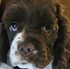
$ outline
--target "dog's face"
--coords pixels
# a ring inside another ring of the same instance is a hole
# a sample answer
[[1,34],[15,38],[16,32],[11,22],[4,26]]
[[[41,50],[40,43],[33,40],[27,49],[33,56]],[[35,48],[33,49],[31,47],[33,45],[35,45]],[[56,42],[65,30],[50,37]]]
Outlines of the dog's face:
[[[8,33],[10,47],[9,54],[8,53],[10,63],[13,67],[18,66],[20,68],[27,68],[27,66],[28,64],[37,68],[44,68],[52,61],[53,57],[53,47],[58,35],[58,28],[57,19],[55,15],[55,9],[54,5],[52,3],[52,7],[50,4],[49,6],[49,2],[41,3],[40,4],[30,0],[13,0],[7,3],[5,11],[3,15],[3,19],[2,17],[4,24],[5,22],[5,28],[7,31],[7,35]],[[54,7],[54,9],[52,8]]]

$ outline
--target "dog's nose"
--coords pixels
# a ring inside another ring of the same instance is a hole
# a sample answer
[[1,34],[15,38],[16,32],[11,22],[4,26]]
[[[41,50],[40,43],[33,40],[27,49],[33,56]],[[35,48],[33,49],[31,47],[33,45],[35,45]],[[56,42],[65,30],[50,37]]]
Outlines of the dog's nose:
[[18,49],[21,55],[25,56],[29,56],[32,52],[33,54],[33,52],[35,49],[35,47],[33,45],[29,44],[30,45],[25,45],[22,43],[18,45]]

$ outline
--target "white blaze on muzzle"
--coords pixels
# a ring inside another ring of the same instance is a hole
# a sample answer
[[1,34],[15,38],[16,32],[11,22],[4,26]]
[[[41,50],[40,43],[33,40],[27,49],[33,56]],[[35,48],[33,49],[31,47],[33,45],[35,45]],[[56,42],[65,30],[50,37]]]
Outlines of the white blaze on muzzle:
[[[21,68],[24,67],[24,68],[28,66],[29,68],[29,65],[32,69],[33,65],[29,63],[26,65],[22,65],[24,64],[20,63],[26,61],[24,60],[21,61],[22,58],[18,50],[18,45],[23,42],[24,42],[24,37],[22,37],[24,34],[24,32],[20,32],[22,33],[18,33],[13,40],[11,45],[10,48],[9,59],[10,57],[10,63],[13,67],[17,66]],[[33,54],[36,54],[37,53],[36,49],[34,52],[33,50]],[[16,53],[17,51],[17,55]]]
[[[13,41],[12,42],[11,46],[10,47],[10,55],[9,53],[10,60],[10,64],[11,62],[12,66],[16,66],[16,65],[20,60],[21,59],[20,55],[18,51],[18,45],[21,41],[22,43],[24,39],[22,37],[23,33],[18,33],[15,37]],[[15,52],[18,52],[16,56]]]

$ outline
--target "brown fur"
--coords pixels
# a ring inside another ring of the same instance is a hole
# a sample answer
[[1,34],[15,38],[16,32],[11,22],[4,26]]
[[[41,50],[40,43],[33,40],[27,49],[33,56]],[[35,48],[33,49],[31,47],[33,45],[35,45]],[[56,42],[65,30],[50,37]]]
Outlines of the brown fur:
[[[53,58],[53,63],[52,68],[55,69],[69,69],[70,67],[70,43],[69,45],[70,41],[70,23],[67,17],[65,16],[64,15],[61,8],[63,7],[63,6],[59,4],[56,0],[2,0],[2,3],[0,7],[0,54],[1,52],[0,57],[2,57],[4,58],[0,58],[0,60],[3,60],[3,62],[6,62],[7,59],[5,57],[7,57],[6,55],[9,50],[11,43],[12,42],[14,38],[16,33],[21,32],[24,27],[25,27],[25,33],[24,37],[26,38],[24,44],[24,45],[31,44],[35,47],[35,49],[39,51],[39,53],[35,55],[33,54],[32,53],[29,57],[28,55],[28,59],[27,61],[34,64],[36,67],[43,68],[48,65],[51,61]],[[12,24],[13,21],[16,21],[18,25],[18,30],[15,32],[11,32],[9,29],[9,28]],[[53,32],[47,33],[43,30],[44,25],[45,26],[47,25],[51,28],[49,29]],[[21,57],[24,58],[24,56]],[[5,51],[4,49],[5,47]],[[33,57],[35,58],[32,58]]]

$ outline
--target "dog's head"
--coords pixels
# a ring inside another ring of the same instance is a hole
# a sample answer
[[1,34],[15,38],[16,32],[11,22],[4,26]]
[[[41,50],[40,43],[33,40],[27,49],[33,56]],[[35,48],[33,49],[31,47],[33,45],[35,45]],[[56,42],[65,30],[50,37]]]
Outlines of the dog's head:
[[[53,60],[54,52],[53,54],[53,49],[61,48],[60,49],[60,53],[62,48],[60,43],[63,43],[66,37],[67,36],[63,34],[67,32],[63,30],[67,30],[66,29],[64,22],[65,22],[63,16],[61,16],[61,12],[62,12],[60,8],[61,6],[54,0],[8,0],[5,2],[5,6],[2,8],[6,8],[2,11],[4,11],[2,17],[3,24],[6,26],[4,27],[6,31],[8,36],[10,49],[9,52],[8,57],[9,55],[9,61],[10,63],[13,67],[18,66],[20,68],[27,68],[27,66],[28,64],[37,68],[44,68]],[[63,37],[63,41],[62,39]],[[58,46],[59,44],[59,48]]]

